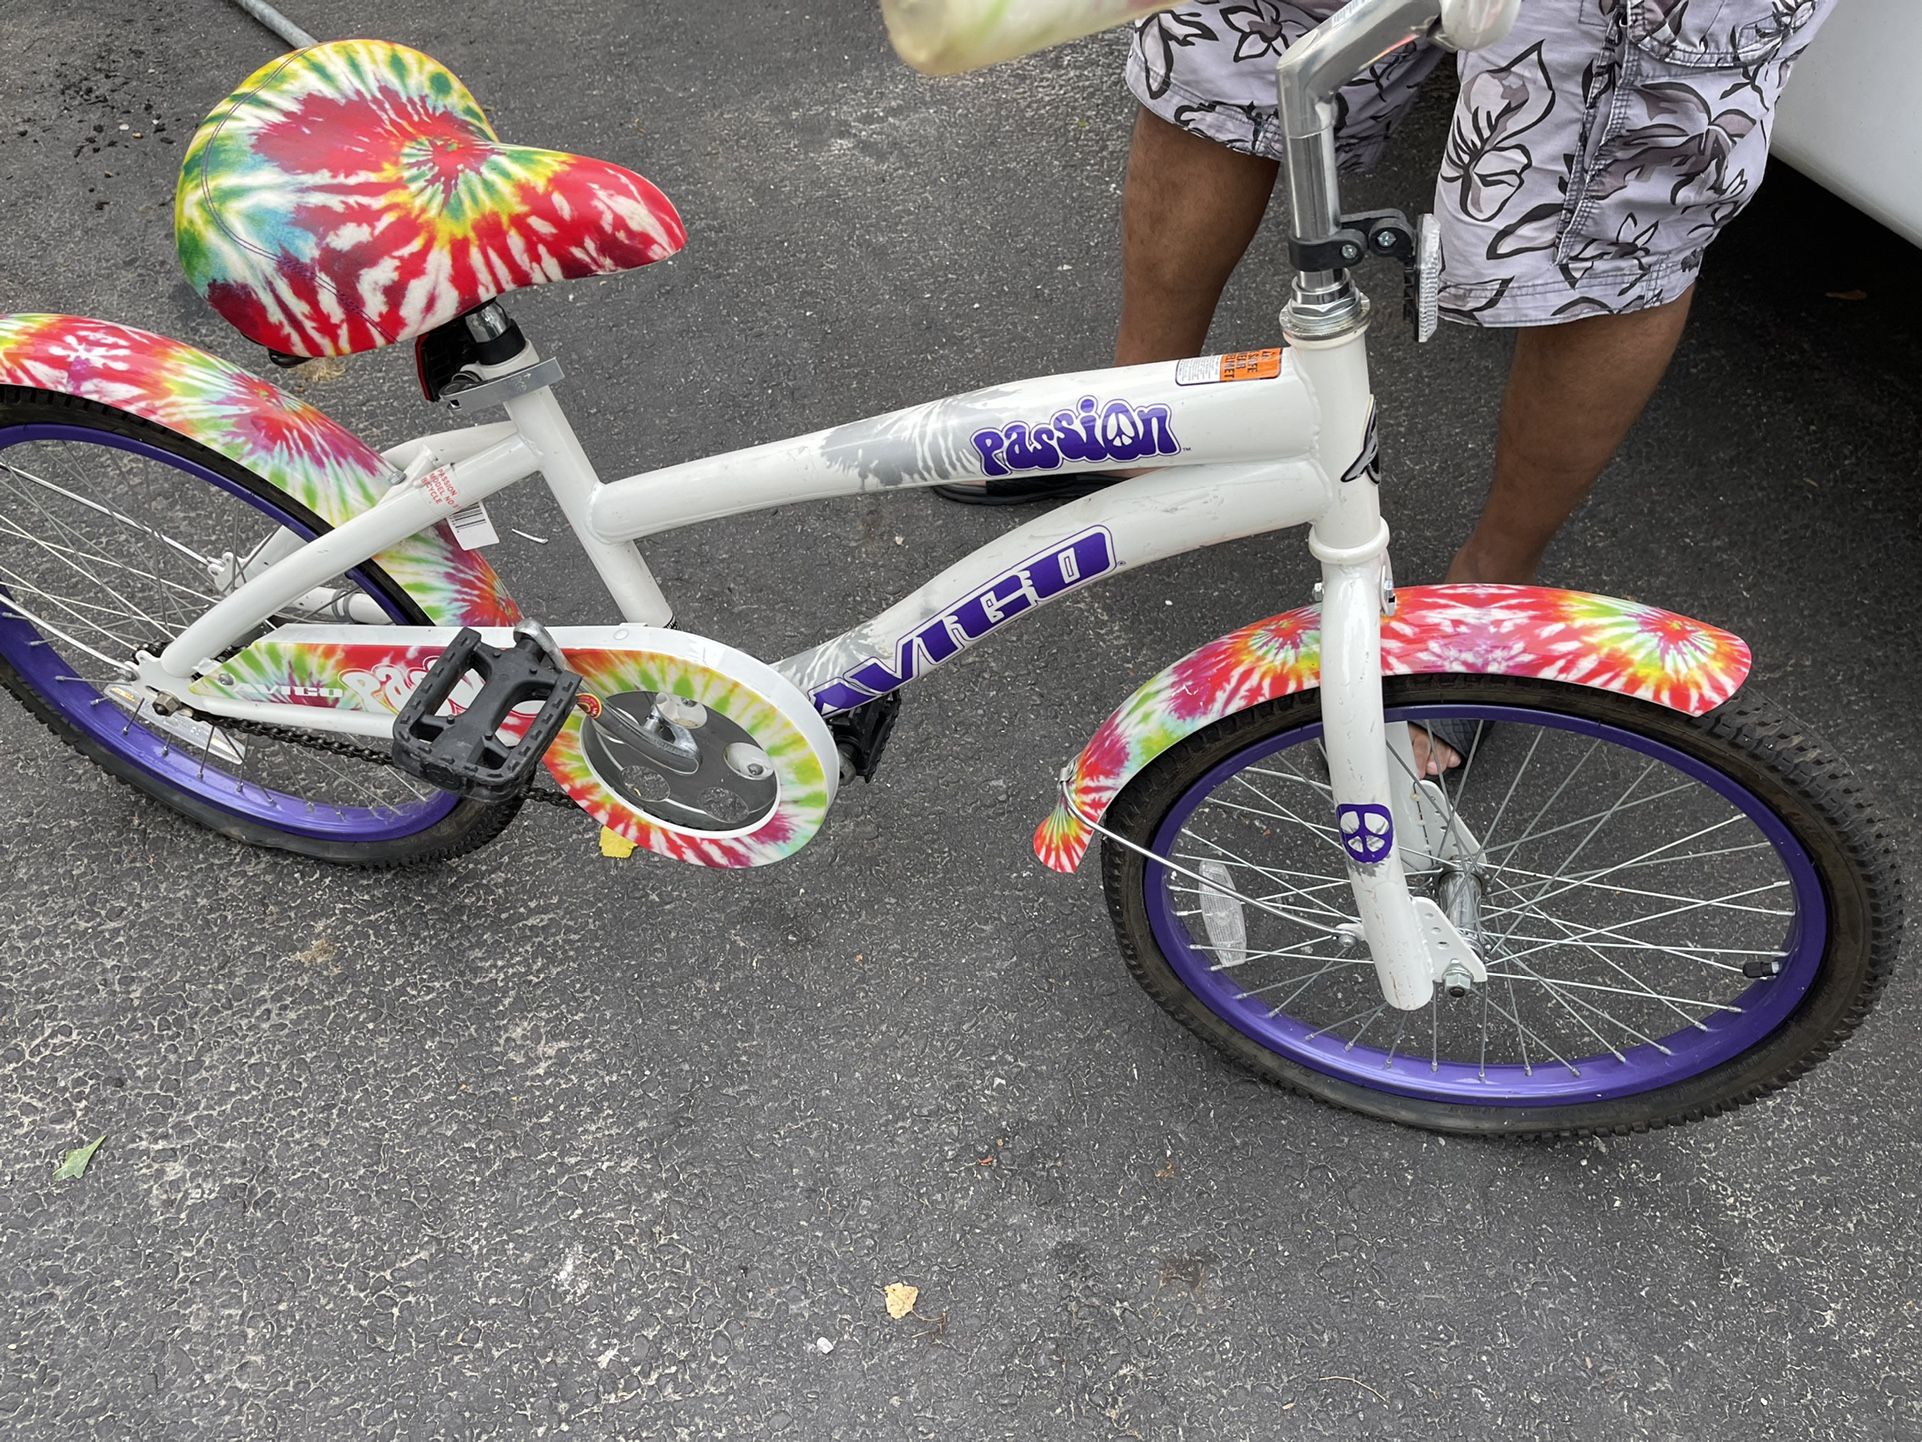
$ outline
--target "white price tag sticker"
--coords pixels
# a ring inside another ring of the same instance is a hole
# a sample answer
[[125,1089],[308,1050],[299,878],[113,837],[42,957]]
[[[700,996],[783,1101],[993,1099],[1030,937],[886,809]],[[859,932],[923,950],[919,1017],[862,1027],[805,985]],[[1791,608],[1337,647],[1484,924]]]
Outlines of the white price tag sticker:
[[463,550],[472,551],[497,544],[499,537],[483,502],[476,502],[451,514],[448,518],[457,542]]

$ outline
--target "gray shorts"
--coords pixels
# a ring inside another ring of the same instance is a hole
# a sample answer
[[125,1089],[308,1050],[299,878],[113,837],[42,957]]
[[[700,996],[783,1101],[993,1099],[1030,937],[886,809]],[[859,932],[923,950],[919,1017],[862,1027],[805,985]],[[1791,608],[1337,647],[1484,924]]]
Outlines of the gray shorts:
[[[1650,307],[1675,299],[1692,284],[1709,240],[1746,204],[1763,174],[1775,101],[1794,59],[1808,43],[1835,0],[1524,0],[1515,30],[1499,46],[1459,57],[1460,91],[1433,202],[1443,239],[1442,315],[1471,325],[1524,326]],[[1280,53],[1344,0],[1204,0],[1138,23],[1127,81],[1144,106],[1162,118],[1238,151],[1280,159],[1283,145],[1275,114],[1274,69]],[[1370,168],[1444,52],[1417,46],[1393,54],[1343,89],[1336,141],[1345,171]]]

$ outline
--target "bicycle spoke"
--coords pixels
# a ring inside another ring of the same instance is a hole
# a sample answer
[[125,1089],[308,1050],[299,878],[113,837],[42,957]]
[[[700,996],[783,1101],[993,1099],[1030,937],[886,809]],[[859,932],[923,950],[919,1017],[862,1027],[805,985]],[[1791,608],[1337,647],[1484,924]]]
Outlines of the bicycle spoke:
[[[250,734],[244,747],[227,731],[191,714],[173,722],[147,709],[131,660],[137,651],[157,652],[220,599],[215,578],[240,556],[257,556],[282,528],[252,505],[158,462],[83,442],[36,439],[17,443],[0,458],[0,613],[14,616],[39,633],[24,644],[49,647],[64,663],[53,672],[52,685],[99,692],[68,703],[88,712],[107,704],[121,717],[114,733],[124,740],[138,729],[154,737],[157,758],[183,764],[195,783],[217,785],[223,776],[246,802],[276,811],[290,795],[312,815],[394,817],[441,795],[373,757],[361,760],[290,740]],[[304,619],[302,610],[288,606],[275,619]],[[358,583],[344,577],[341,597],[358,593]]]
[[1604,992],[1623,996],[1658,1000],[1702,1007],[1709,1010],[1740,1014],[1743,1008],[1732,1004],[1615,987],[1604,984],[1559,977],[1550,978],[1537,973],[1525,966],[1521,975],[1491,970],[1488,975],[1512,981],[1530,981],[1539,983],[1552,990],[1563,987]]
[[1536,753],[1547,733],[1544,728],[1537,728],[1527,752],[1511,783],[1492,821],[1481,835],[1484,856],[1490,847],[1518,787],[1527,773]]
[[[1249,898],[1258,903],[1294,898],[1303,898],[1339,920],[1352,920],[1351,916],[1331,905],[1317,893],[1348,885],[1345,877],[1334,881],[1320,881],[1313,887],[1299,887]],[[1231,857],[1261,874],[1265,878],[1293,877],[1305,874],[1279,869],[1262,867]],[[1173,854],[1176,859],[1203,862],[1214,859],[1177,849]],[[1202,895],[1203,888],[1172,887],[1175,891],[1185,894]],[[1211,846],[1223,855],[1229,855],[1225,849],[1203,837],[1195,836],[1197,840]],[[1207,888],[1218,892],[1219,888]]]
[[[1329,959],[1322,969],[1303,979],[1298,988],[1269,1011],[1271,1017],[1281,1014],[1315,981],[1344,967],[1360,964],[1369,964],[1356,959]],[[1285,980],[1268,987],[1251,989],[1242,995],[1256,995],[1289,983]]]
[[[1673,999],[1654,992],[1647,984],[1614,959],[1603,953],[1602,947],[1620,945],[1616,943],[1598,943],[1585,940],[1572,944],[1594,956],[1619,975],[1637,986],[1634,995],[1660,1001],[1670,1010],[1692,1026],[1700,1029],[1704,1026],[1699,1019],[1691,1016]],[[1571,929],[1558,918],[1550,917],[1551,923],[1565,931]]]
[[[1301,959],[1313,961],[1332,961],[1345,959],[1320,957],[1305,952],[1300,948],[1322,944],[1326,938],[1317,938],[1299,943],[1295,947],[1244,952],[1239,960],[1214,963],[1210,969],[1216,971],[1232,970],[1258,961],[1284,959]],[[1231,949],[1196,941],[1191,943],[1196,951],[1218,956]]]
[[[1643,858],[1634,858],[1629,862],[1591,872],[1578,879],[1567,879],[1562,889],[1536,898],[1537,902],[1550,899],[1576,887],[1594,885],[1603,877],[1611,875]],[[1709,834],[1742,818],[1730,817],[1724,821],[1664,844],[1641,856],[1648,857],[1674,846],[1683,845],[1699,836]],[[1495,868],[1499,873],[1507,868]]]
[[[1582,1074],[1576,1066],[1558,1053],[1541,1037],[1520,1020],[1518,1007],[1513,1011],[1507,1011],[1491,1001],[1493,1009],[1514,1023],[1520,1036],[1534,1039],[1536,1043],[1547,1055],[1560,1064],[1575,1078]],[[1527,1059],[1525,1040],[1523,1044],[1524,1066],[1525,1074],[1532,1075],[1533,1066]],[[1503,978],[1508,981],[1511,1005],[1514,999],[1513,978]]]
[[[95,512],[121,522],[129,528],[142,531],[202,567],[213,565],[211,559],[173,538],[164,535],[130,517],[72,491],[8,464],[0,463],[0,470],[23,480],[29,481]],[[32,504],[36,504],[28,492],[22,495]]]
[[[1578,941],[1585,945],[1598,935],[1614,939],[1598,945],[1635,948],[1695,963],[1728,973],[1740,973],[1741,965],[1713,960],[1710,949],[1675,940],[1656,942],[1630,936],[1620,931],[1617,925],[1596,925],[1579,934],[1559,918],[1540,910],[1530,909],[1515,913],[1531,919],[1547,922],[1563,930],[1564,934],[1561,938],[1524,937],[1511,930],[1503,932],[1500,938],[1501,945],[1524,941],[1535,943],[1533,951],[1520,953],[1524,955]],[[1483,912],[1485,920],[1496,913],[1491,910]]]
[[1211,796],[1208,803],[1265,816],[1270,820],[1290,822],[1325,839],[1330,847],[1339,853],[1342,849],[1338,839],[1338,834],[1333,827],[1310,822],[1263,792],[1238,774],[1234,779],[1276,809],[1273,813],[1267,813]]
[[[1484,845],[1484,856],[1492,856],[1498,853],[1505,855],[1529,841],[1538,841],[1550,836],[1590,823],[1606,813],[1594,813],[1537,833],[1533,832],[1497,848]],[[1668,790],[1640,799],[1624,810],[1638,809],[1677,794],[1694,790],[1697,784],[1693,782],[1682,782]]]
[[[1621,928],[1640,925],[1714,905],[1717,902],[1777,889],[1790,885],[1787,880],[1769,883],[1732,894],[1728,897],[1711,899],[1665,910],[1630,919],[1612,926],[1601,925],[1589,927],[1570,936],[1567,940],[1579,940],[1592,935],[1618,935]],[[1510,961],[1533,954],[1544,948],[1536,947],[1526,951],[1504,953],[1504,960]]]
[[[32,624],[40,631],[49,632],[94,658],[112,666],[123,667],[130,672],[133,668],[130,664],[93,648],[22,604],[12,592],[15,586],[30,590],[36,595],[45,595],[38,589],[18,579],[6,566],[0,566],[0,582],[7,584],[8,594],[0,597],[0,606],[10,610]],[[100,634],[128,653],[139,648],[67,607],[58,597],[46,596],[46,600],[63,610],[69,611],[79,623]]]
[[1245,768],[1245,774],[1259,775],[1276,780],[1292,782],[1310,787],[1322,796],[1332,796],[1332,786],[1327,782],[1303,774],[1294,768],[1293,764],[1284,755],[1283,759],[1288,768],[1285,772],[1276,772],[1255,764]]
[[1387,1008],[1384,1001],[1370,1009],[1359,1011],[1327,1025],[1310,1034],[1311,1040],[1351,1021],[1363,1018],[1367,1018],[1362,1027],[1348,1044],[1349,1050],[1353,1047],[1367,1028]]
[[[73,541],[84,543],[87,538],[52,513],[35,495],[23,494],[27,504],[42,514],[50,524],[62,531]],[[69,559],[66,564],[84,576],[93,584],[130,609],[134,609],[119,592],[95,575],[89,573]],[[21,473],[5,467],[7,474],[17,476]],[[145,618],[159,630],[163,629],[149,617]]]

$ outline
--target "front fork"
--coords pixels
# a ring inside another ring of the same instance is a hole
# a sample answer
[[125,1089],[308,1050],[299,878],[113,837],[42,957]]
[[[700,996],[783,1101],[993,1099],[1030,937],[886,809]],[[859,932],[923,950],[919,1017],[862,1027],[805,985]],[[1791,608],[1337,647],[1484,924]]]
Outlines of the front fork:
[[1422,870],[1431,870],[1458,848],[1463,837],[1440,835],[1436,818],[1447,814],[1440,790],[1415,778],[1406,725],[1386,726],[1382,693],[1381,622],[1392,602],[1387,559],[1389,531],[1380,514],[1373,411],[1364,350],[1365,321],[1346,336],[1321,340],[1291,336],[1297,364],[1322,408],[1322,454],[1331,461],[1352,455],[1355,459],[1332,484],[1331,504],[1310,531],[1310,549],[1322,565],[1321,699],[1335,833],[1384,998],[1394,1007],[1412,1011],[1430,1002],[1435,982],[1445,975],[1486,979],[1481,959],[1433,900],[1412,896],[1403,858],[1413,849]]
[[1406,791],[1391,775],[1380,671],[1380,626],[1386,588],[1385,525],[1379,547],[1364,547],[1362,556],[1310,542],[1323,567],[1321,689],[1324,732],[1336,831],[1361,923],[1386,1001],[1400,1009],[1417,1009],[1431,1000],[1434,975],[1428,944],[1403,864],[1404,849],[1411,839]]

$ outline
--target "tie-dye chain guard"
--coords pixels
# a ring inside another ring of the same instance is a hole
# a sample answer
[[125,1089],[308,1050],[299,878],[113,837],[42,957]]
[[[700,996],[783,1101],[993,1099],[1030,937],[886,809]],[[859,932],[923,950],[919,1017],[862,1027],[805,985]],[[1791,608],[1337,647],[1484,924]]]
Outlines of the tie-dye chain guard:
[[[548,771],[574,801],[603,826],[650,852],[709,868],[744,868],[771,864],[794,854],[820,830],[838,788],[839,762],[831,732],[804,694],[776,671],[741,651],[690,633],[637,626],[557,628],[550,634],[583,683],[576,710],[543,758]],[[696,703],[744,730],[772,763],[778,791],[770,811],[732,831],[701,831],[658,820],[597,773],[588,744],[589,730],[606,705],[621,698],[642,698],[644,706],[663,693]],[[259,639],[193,684],[189,697],[363,711],[395,716],[456,633],[408,630],[405,641],[376,627],[292,626]],[[512,646],[508,631],[481,632],[490,645]]]
[[[1395,614],[1382,620],[1383,674],[1484,674],[1552,679],[1619,693],[1691,715],[1703,715],[1735,694],[1750,672],[1750,648],[1734,634],[1657,607],[1575,591],[1501,585],[1435,585],[1401,588]],[[1034,833],[1034,852],[1051,869],[1070,873],[1080,865],[1094,834],[1087,821],[1098,822],[1129,782],[1178,742],[1218,720],[1274,699],[1317,687],[1320,676],[1320,614],[1313,606],[1284,612],[1209,642],[1147,681],[1107,718],[1064,775],[1064,799]]]
[[[317,409],[235,366],[185,343],[109,322],[50,313],[0,316],[0,382],[84,398],[154,423],[213,451],[269,483],[332,527],[372,507],[400,477],[380,454]],[[478,553],[461,549],[445,522],[394,544],[373,559],[436,625],[500,626],[520,620],[520,612],[490,564]]]

